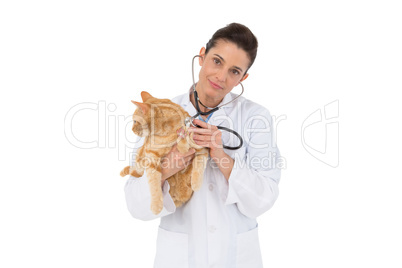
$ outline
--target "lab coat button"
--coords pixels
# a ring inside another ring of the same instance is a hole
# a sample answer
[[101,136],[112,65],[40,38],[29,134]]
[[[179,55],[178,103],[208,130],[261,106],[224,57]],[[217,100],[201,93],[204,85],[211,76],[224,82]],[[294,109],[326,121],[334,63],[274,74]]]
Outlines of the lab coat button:
[[208,229],[210,233],[214,233],[216,231],[216,227],[212,225],[210,225]]
[[213,187],[214,188],[212,184],[209,185],[209,190],[212,191],[213,191]]

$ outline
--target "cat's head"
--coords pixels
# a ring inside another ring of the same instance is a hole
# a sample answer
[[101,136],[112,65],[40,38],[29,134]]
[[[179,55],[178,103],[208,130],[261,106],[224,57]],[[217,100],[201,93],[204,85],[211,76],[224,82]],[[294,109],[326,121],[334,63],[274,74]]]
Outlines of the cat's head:
[[143,103],[132,101],[138,108],[136,110],[133,115],[133,125],[132,129],[135,134],[142,137],[153,135],[165,136],[175,132],[179,128],[184,125],[184,118],[189,115],[178,105],[167,99],[159,99],[152,96],[147,92],[143,91],[141,95]]

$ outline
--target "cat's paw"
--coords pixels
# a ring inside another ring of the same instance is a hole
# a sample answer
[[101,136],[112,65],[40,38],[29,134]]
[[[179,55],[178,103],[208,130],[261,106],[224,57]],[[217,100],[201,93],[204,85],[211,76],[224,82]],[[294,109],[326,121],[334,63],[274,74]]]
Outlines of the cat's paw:
[[130,170],[130,166],[126,166],[120,173],[120,176],[123,177],[129,174]]
[[133,169],[131,171],[130,169],[130,174],[131,176],[139,178],[140,177],[143,175],[143,171],[141,174],[141,172],[137,172],[137,170]]
[[160,213],[162,211],[163,207],[163,201],[159,201],[159,200],[156,202],[152,202],[151,205],[151,209],[152,213],[156,215]]
[[187,143],[185,139],[181,139],[177,144],[177,147],[178,151],[182,154],[184,154],[188,152],[190,148],[189,144]]
[[191,187],[193,191],[199,191],[197,190],[201,189],[202,183],[202,179],[192,179],[191,182]]

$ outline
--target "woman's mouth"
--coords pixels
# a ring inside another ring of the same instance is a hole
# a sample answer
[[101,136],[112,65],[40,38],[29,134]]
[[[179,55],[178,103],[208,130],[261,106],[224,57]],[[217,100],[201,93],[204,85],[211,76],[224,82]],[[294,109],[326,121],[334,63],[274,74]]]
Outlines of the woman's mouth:
[[217,84],[212,82],[213,81],[208,80],[211,86],[215,89],[224,89],[222,87]]

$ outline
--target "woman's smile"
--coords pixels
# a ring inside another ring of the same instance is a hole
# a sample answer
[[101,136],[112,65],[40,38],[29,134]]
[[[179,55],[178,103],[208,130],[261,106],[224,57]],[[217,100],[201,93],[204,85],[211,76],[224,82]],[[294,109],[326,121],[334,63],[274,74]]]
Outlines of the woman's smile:
[[208,79],[209,82],[211,86],[215,89],[222,89],[224,88],[219,85],[220,84],[215,83]]

